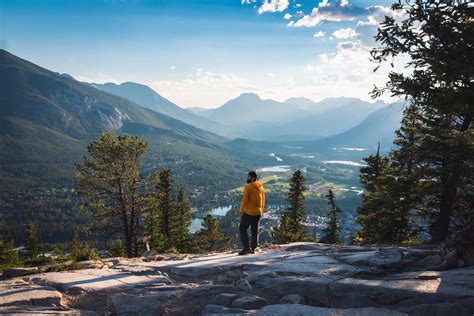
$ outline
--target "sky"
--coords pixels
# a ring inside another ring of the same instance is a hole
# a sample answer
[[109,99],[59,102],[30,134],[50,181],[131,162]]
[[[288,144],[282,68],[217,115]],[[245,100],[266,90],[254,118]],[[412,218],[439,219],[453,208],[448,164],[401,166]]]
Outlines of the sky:
[[0,0],[0,47],[20,57],[57,72],[67,73],[82,81],[101,83],[110,82],[119,83],[130,81],[148,85],[163,96],[183,107],[217,107],[245,92],[253,92],[265,99],[283,101],[291,97],[306,97],[317,101],[329,97],[357,97],[368,101],[374,84],[382,85],[387,81],[388,65],[373,73],[376,64],[370,62],[370,49],[378,45],[373,39],[379,22],[383,21],[385,15],[397,17],[398,13],[389,10],[393,0],[153,0]]

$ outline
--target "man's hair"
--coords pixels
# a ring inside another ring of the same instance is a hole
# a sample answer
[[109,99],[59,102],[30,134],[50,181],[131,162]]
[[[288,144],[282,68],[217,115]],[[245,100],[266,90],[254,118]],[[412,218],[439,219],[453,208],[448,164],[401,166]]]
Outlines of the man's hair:
[[254,171],[250,171],[248,174],[248,176],[250,176],[255,179],[258,179],[258,176],[256,172]]

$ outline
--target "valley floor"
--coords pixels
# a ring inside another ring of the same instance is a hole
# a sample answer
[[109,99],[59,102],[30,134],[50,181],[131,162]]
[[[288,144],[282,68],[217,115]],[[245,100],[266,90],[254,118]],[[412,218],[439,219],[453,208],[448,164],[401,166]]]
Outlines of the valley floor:
[[379,247],[335,246],[313,243],[294,243],[286,245],[274,245],[263,248],[254,255],[238,256],[234,253],[220,253],[204,255],[159,255],[133,259],[114,258],[82,263],[83,269],[71,271],[42,273],[0,280],[0,314],[41,315],[219,315],[227,314],[250,315],[472,315],[474,311],[474,266],[442,271],[433,271],[443,260],[437,249],[429,247]]

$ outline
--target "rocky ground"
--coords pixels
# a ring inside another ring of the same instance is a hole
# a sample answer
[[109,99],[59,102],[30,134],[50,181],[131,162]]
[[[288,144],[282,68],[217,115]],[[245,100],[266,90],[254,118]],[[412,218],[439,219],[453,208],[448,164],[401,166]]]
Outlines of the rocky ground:
[[[474,267],[460,267],[444,271],[433,271],[442,265],[443,259],[436,248],[423,248],[335,246],[311,243],[294,243],[292,244],[266,247],[254,255],[238,256],[234,253],[223,253],[194,256],[156,256],[150,255],[145,258],[131,259],[115,258],[82,263],[83,269],[63,272],[52,272],[13,277],[0,281],[0,313],[12,315],[219,315],[227,314],[242,315],[452,315],[460,316],[474,314]],[[8,270],[7,275],[11,276],[30,271]]]

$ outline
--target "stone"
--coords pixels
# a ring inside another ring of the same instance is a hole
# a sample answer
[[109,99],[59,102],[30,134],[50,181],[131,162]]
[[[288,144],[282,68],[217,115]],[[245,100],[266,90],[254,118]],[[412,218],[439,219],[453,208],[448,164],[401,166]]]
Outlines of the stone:
[[17,306],[0,306],[0,314],[5,315],[14,316],[37,315],[35,316],[50,315],[62,315],[85,316],[100,316],[100,314],[96,312],[92,311],[72,309],[61,307],[50,307],[38,306],[21,305]]
[[264,298],[257,296],[253,295],[251,296],[245,296],[237,299],[232,302],[231,307],[234,308],[250,310],[251,309],[258,309],[268,304],[266,300]]
[[407,314],[383,308],[372,308],[350,309],[342,309],[318,307],[309,306],[297,304],[278,304],[274,305],[269,305],[262,308],[255,313],[255,316],[278,316],[282,315],[303,316],[375,316],[373,315],[382,316],[403,316]]
[[150,285],[160,283],[165,283],[170,284],[171,280],[163,275],[146,274],[144,275],[136,275],[132,273],[114,269],[84,269],[82,270],[55,272],[39,274],[30,279],[34,282],[40,284],[48,285],[70,294],[77,293],[77,294],[91,291],[106,290],[110,291],[119,288],[132,288],[137,286]]
[[10,268],[3,271],[2,277],[6,278],[10,278],[24,276],[33,274],[39,272],[39,269],[36,267],[28,268],[30,267],[16,267],[14,268]]
[[107,306],[112,315],[116,316],[137,315],[163,315],[166,313],[162,302],[171,297],[176,292],[172,291],[159,291],[155,292],[141,291],[136,293],[120,293],[109,295],[107,299]]
[[251,284],[255,283],[257,280],[261,280],[264,278],[274,278],[277,276],[275,272],[270,270],[265,269],[250,273],[246,277],[247,281]]
[[84,269],[100,269],[104,267],[104,263],[99,260],[89,260],[85,261],[81,261],[77,263]]
[[457,261],[456,266],[458,268],[462,268],[466,266],[466,264],[463,259],[459,258]]
[[227,308],[219,305],[215,305],[209,304],[211,305],[206,305],[201,314],[203,316],[207,316],[228,315],[226,314],[235,315],[243,315],[241,316],[248,315],[254,315],[253,311],[243,310],[244,309],[231,308]]
[[330,306],[330,303],[327,291],[328,285],[333,281],[327,278],[317,277],[281,277],[275,279],[273,284],[271,288],[279,295],[282,296],[289,294],[295,294],[300,295],[312,301],[315,305],[324,306]]
[[449,316],[453,315],[460,316],[472,316],[472,313],[464,306],[460,304],[444,303],[439,303],[437,304],[423,304],[397,309],[400,311],[408,314],[414,316],[422,316],[426,315],[435,316]]
[[218,295],[211,300],[211,304],[216,305],[218,305],[226,307],[230,307],[231,303],[236,299],[240,296],[239,295],[235,293],[222,293]]
[[235,286],[243,291],[250,293],[252,292],[252,287],[248,281],[244,278],[242,278],[236,282]]
[[406,272],[379,279],[371,279],[373,280],[348,278],[337,281],[329,284],[328,293],[330,301],[334,307],[342,308],[396,305],[406,301],[413,301],[412,305],[428,302],[428,303],[446,301],[456,303],[456,300],[464,299],[468,297],[474,298],[474,292],[472,292],[472,282],[474,279],[474,268],[463,268],[454,270],[444,271]]
[[7,305],[32,305],[55,306],[61,305],[62,298],[62,294],[52,287],[32,284],[20,279],[12,279],[0,283],[0,306]]
[[303,296],[295,294],[290,294],[281,298],[279,301],[280,304],[304,304],[305,302],[305,300]]
[[145,251],[143,254],[144,259],[148,261],[155,260],[156,252],[153,250],[147,250],[149,251]]
[[441,256],[436,254],[437,255],[431,255],[421,259],[413,262],[410,266],[411,269],[423,269],[429,267],[438,266],[442,264],[444,260],[445,259]]
[[340,261],[352,265],[365,266],[382,269],[402,267],[404,254],[400,249],[394,248],[383,248],[376,251],[370,251],[355,253],[347,253],[335,255],[335,258]]

